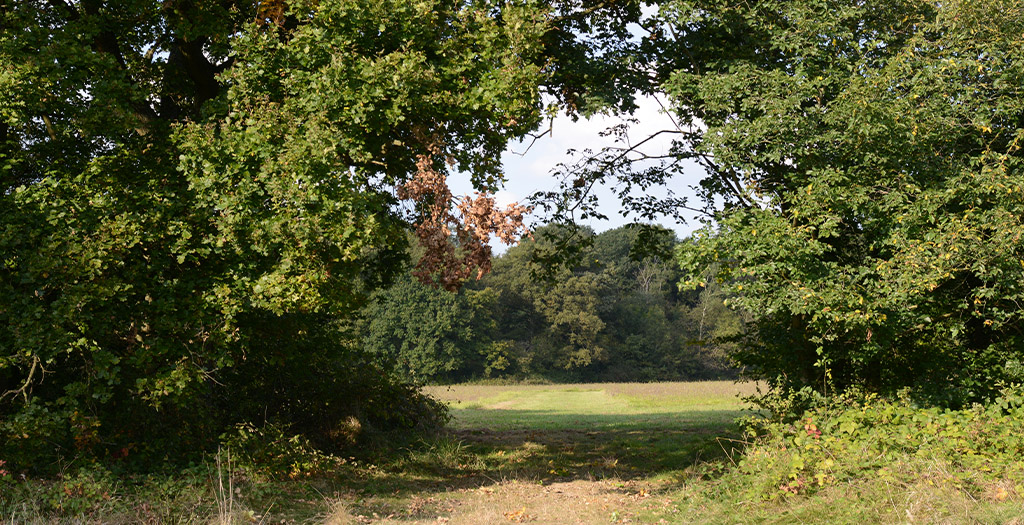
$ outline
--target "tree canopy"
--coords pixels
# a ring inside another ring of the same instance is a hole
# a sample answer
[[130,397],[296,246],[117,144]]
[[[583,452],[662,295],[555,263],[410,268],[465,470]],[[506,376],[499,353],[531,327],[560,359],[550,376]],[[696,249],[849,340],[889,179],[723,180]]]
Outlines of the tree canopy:
[[725,339],[738,337],[745,330],[742,316],[723,306],[727,295],[719,288],[680,292],[675,285],[682,276],[671,261],[672,248],[678,243],[672,231],[657,229],[660,242],[667,248],[661,257],[644,254],[639,227],[622,227],[596,234],[587,228],[578,232],[587,243],[575,265],[559,267],[554,275],[546,275],[536,257],[556,244],[547,238],[564,232],[564,226],[549,225],[536,229],[533,239],[526,239],[494,260],[492,272],[455,293],[425,285],[409,275],[377,293],[361,314],[360,339],[367,349],[411,379],[433,383],[448,383],[474,379],[577,381],[637,381],[719,379],[736,376],[727,355],[734,343]]
[[713,75],[678,72],[666,86],[682,108],[692,94],[706,102],[700,117],[708,128],[698,149],[713,157],[719,172],[735,176],[742,190],[733,202],[750,201],[723,214],[682,255],[683,264],[693,268],[712,258],[722,262],[720,277],[741,296],[738,303],[759,317],[759,341],[741,355],[768,375],[784,374],[795,384],[861,385],[879,391],[913,386],[920,396],[954,404],[986,397],[1008,381],[1019,381],[1024,335],[1020,305],[1024,273],[1021,144],[1024,134],[1022,7],[1019,2],[887,3],[882,5],[809,3],[782,9],[784,25],[762,14],[755,34],[765,34],[760,56],[775,55],[771,63],[733,62],[727,71]]
[[[385,1],[191,2],[145,0],[110,2],[0,2],[0,227],[0,441],[23,467],[52,454],[109,454],[124,450],[172,455],[182,450],[200,451],[233,423],[276,420],[328,435],[330,424],[346,414],[399,423],[416,396],[374,365],[351,338],[348,318],[371,291],[401,272],[410,224],[425,224],[443,197],[438,186],[412,192],[409,185],[450,169],[469,171],[481,191],[495,190],[502,180],[497,160],[507,141],[536,128],[540,118],[540,41],[549,24],[541,7],[528,2]],[[483,237],[502,225],[472,223],[473,218],[505,219],[486,199],[466,202],[465,214],[428,223],[445,236],[464,218]],[[445,262],[477,265],[481,256],[448,253]],[[160,451],[167,435],[178,436],[179,450]]]
[[665,1],[644,25],[647,37],[633,55],[649,87],[665,95],[677,128],[658,132],[673,136],[673,152],[657,166],[639,150],[643,136],[590,155],[565,171],[557,218],[593,212],[590,188],[604,181],[621,190],[671,182],[685,159],[697,160],[708,173],[695,187],[702,202],[625,197],[638,213],[670,212],[687,207],[703,211],[708,224],[680,249],[678,258],[692,285],[720,285],[753,320],[746,345],[736,356],[755,375],[783,387],[865,388],[886,393],[910,386],[922,400],[953,405],[985,398],[1007,382],[1020,381],[1024,328],[1021,316],[1022,247],[1021,140],[1024,129],[1024,101],[1019,90],[1024,63],[1021,42],[1024,7],[1019,1],[951,2],[713,1],[701,2]]

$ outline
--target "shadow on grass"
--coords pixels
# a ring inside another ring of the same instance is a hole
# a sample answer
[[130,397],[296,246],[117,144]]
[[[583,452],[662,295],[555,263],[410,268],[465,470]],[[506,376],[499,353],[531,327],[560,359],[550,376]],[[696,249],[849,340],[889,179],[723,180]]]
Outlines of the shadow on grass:
[[[459,410],[458,424],[446,434],[399,459],[372,481],[386,485],[378,488],[393,492],[420,491],[429,486],[459,489],[512,480],[543,483],[612,478],[622,479],[684,477],[703,462],[721,459],[730,451],[729,441],[721,442],[719,438],[735,438],[739,432],[733,421],[743,412],[735,410],[704,410],[628,415],[578,414],[539,410],[474,409]],[[488,422],[487,427],[473,422]]]
[[435,512],[434,506],[443,505],[444,498],[423,497],[488,487],[509,481],[542,484],[600,480],[632,481],[657,480],[667,489],[686,479],[715,475],[727,461],[731,442],[718,439],[738,437],[735,419],[745,413],[738,410],[700,410],[622,415],[568,413],[559,411],[472,408],[457,410],[455,425],[443,434],[408,449],[398,457],[372,464],[349,465],[344,472],[289,487],[289,498],[277,491],[273,500],[296,516],[312,510],[314,501],[328,495],[348,494],[344,499],[353,502],[353,508],[365,515],[410,515],[408,509],[423,503],[425,515]]
[[473,408],[455,410],[456,418],[454,429],[467,430],[488,428],[498,431],[529,429],[538,431],[555,430],[615,430],[627,428],[643,429],[652,426],[675,428],[684,430],[727,425],[745,412],[738,410],[722,410],[708,409],[626,414],[594,414],[574,413],[556,410],[540,410]]

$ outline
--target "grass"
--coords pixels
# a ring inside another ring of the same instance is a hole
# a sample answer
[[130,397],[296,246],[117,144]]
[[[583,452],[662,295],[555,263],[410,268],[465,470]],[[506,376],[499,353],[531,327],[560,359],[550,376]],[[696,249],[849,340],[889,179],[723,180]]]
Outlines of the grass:
[[[725,456],[728,448],[716,438],[734,436],[737,430],[732,421],[744,411],[739,395],[752,394],[755,386],[720,382],[692,383],[535,385],[510,386],[476,385],[429,387],[426,392],[448,403],[454,416],[450,434],[424,456],[413,454],[399,467],[406,476],[418,475],[437,484],[420,493],[444,503],[434,509],[444,511],[430,519],[445,519],[452,523],[484,523],[526,521],[545,523],[589,523],[641,519],[657,506],[669,512],[677,506],[664,495],[685,480],[703,477],[708,462]],[[393,499],[389,509],[393,512],[402,501]],[[348,508],[358,514],[367,508],[357,506]]]
[[592,523],[642,519],[651,506],[674,506],[663,494],[682,479],[698,477],[701,458],[713,458],[724,454],[715,437],[736,432],[731,421],[743,410],[736,393],[749,393],[750,387],[724,383],[699,383],[536,385],[463,385],[427,388],[428,393],[448,403],[454,417],[449,434],[381,470],[380,474],[369,481],[362,498],[345,506],[347,520],[387,523]]
[[743,408],[736,394],[750,388],[724,383],[695,383],[497,386],[473,385],[429,388],[428,392],[450,404],[454,418],[448,432],[396,456],[368,462],[345,457],[327,471],[307,478],[271,481],[231,467],[227,452],[182,475],[117,479],[107,473],[86,474],[82,483],[71,478],[17,484],[17,490],[0,490],[1,519],[18,523],[467,523],[592,523],[640,519],[653,506],[675,506],[664,495],[683,480],[703,476],[702,461],[725,456],[716,438],[736,432],[732,422]]
[[[914,471],[901,482],[850,479],[807,494],[781,494],[776,486],[759,487],[779,473],[747,472],[737,466],[743,455],[733,447],[738,430],[732,421],[745,411],[739,396],[754,393],[754,384],[690,383],[550,385],[465,385],[427,388],[428,392],[450,405],[454,419],[448,432],[401,454],[371,462],[339,457],[328,470],[309,477],[272,481],[232,468],[227,453],[178,476],[112,480],[101,475],[17,484],[15,492],[0,486],[0,523],[379,523],[383,524],[580,523],[1012,523],[1024,525],[1024,504],[1012,484],[972,492],[933,481],[944,466],[908,456],[901,464]],[[770,448],[766,453],[787,454]]]

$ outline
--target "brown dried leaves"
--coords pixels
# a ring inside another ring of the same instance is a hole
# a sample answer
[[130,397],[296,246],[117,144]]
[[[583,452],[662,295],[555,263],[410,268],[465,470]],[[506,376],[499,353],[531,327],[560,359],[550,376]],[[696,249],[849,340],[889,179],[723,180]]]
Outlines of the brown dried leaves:
[[475,272],[478,279],[491,269],[491,248],[487,242],[492,234],[508,245],[530,233],[524,224],[524,216],[531,211],[529,207],[513,203],[499,210],[492,195],[477,192],[475,197],[465,196],[455,205],[456,215],[451,205],[453,198],[444,174],[434,168],[434,157],[439,148],[430,148],[432,153],[417,156],[417,170],[413,178],[398,189],[398,197],[416,202],[420,207],[420,217],[415,230],[419,243],[425,250],[413,274],[423,282],[439,285],[450,291],[456,291]]

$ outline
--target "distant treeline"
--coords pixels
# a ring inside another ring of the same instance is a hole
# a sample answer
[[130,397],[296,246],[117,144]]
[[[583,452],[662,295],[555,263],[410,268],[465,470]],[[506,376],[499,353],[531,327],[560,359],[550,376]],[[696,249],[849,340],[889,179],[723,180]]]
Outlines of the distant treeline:
[[[694,290],[679,290],[680,272],[671,259],[677,241],[673,232],[665,230],[622,227],[597,234],[585,227],[570,235],[554,226],[547,226],[494,260],[492,271],[455,294],[420,282],[409,272],[390,287],[376,293],[364,312],[357,329],[366,348],[415,382],[444,383],[490,378],[541,379],[556,381],[642,381],[728,378],[737,374],[727,358],[729,337],[743,333],[742,316],[724,305],[725,295],[713,284]],[[565,242],[574,244],[576,256],[558,264],[545,262],[545,254],[566,252]]]

